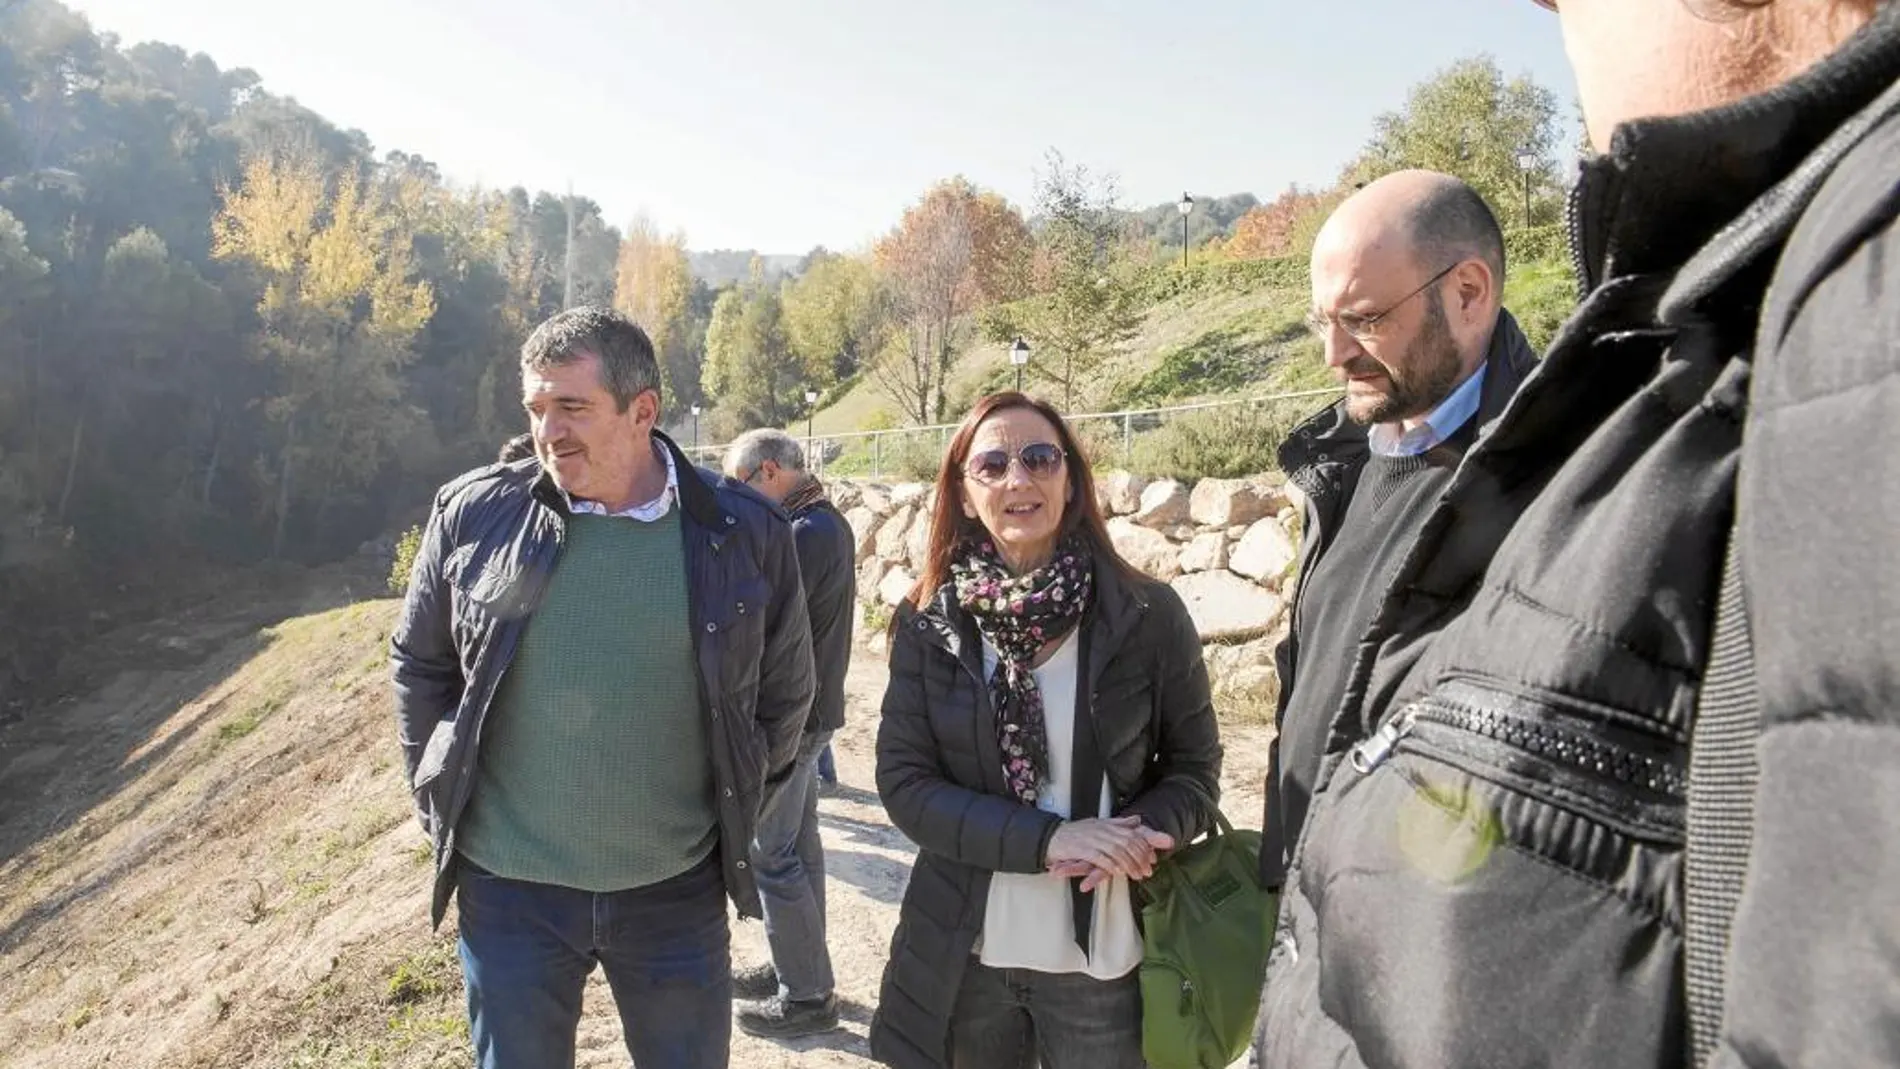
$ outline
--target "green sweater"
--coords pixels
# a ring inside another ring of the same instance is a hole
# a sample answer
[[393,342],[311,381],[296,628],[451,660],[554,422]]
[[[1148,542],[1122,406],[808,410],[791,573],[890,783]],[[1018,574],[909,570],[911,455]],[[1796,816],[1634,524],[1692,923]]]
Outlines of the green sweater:
[[459,830],[458,850],[475,863],[501,876],[603,893],[645,886],[685,872],[709,855],[717,838],[715,791],[706,724],[701,712],[678,508],[652,524],[623,517],[574,516],[568,520],[565,544],[550,584],[501,683],[485,724],[471,804]]

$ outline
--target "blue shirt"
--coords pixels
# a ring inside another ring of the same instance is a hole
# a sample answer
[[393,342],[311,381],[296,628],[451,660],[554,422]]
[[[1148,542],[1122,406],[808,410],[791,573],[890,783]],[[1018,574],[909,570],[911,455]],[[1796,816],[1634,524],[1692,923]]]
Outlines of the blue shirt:
[[1368,434],[1369,446],[1374,453],[1387,456],[1412,456],[1426,452],[1459,431],[1478,411],[1487,366],[1481,364],[1476,372],[1455,389],[1419,425],[1408,431],[1402,430],[1402,424],[1397,422],[1373,425]]

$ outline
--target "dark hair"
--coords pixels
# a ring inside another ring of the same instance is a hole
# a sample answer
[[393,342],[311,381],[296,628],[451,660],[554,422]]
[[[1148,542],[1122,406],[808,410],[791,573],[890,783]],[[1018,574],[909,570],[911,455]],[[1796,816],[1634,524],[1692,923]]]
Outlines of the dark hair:
[[535,452],[531,433],[521,433],[503,443],[498,452],[497,458],[498,462],[507,463],[533,456]]
[[602,383],[623,413],[641,392],[660,392],[660,375],[652,343],[645,331],[628,317],[607,307],[582,306],[556,314],[536,327],[522,347],[520,364],[524,370],[541,370],[570,363],[592,353],[601,361]]
[[1447,176],[1447,180],[1439,183],[1419,202],[1411,220],[1413,248],[1427,270],[1440,270],[1451,264],[1474,258],[1482,259],[1492,269],[1497,286],[1502,287],[1506,268],[1503,233],[1495,215],[1482,197],[1466,182]]
[[1130,578],[1139,574],[1115,549],[1097,498],[1091,465],[1076,436],[1061,415],[1047,403],[1012,390],[982,397],[962,421],[947,446],[935,485],[935,503],[931,518],[928,543],[919,578],[907,597],[921,610],[949,578],[952,564],[963,544],[985,532],[981,524],[964,515],[964,466],[978,427],[993,414],[1016,409],[1031,409],[1050,422],[1066,455],[1064,468],[1072,493],[1064,511],[1059,537],[1078,534],[1088,546],[1098,567],[1106,566]]

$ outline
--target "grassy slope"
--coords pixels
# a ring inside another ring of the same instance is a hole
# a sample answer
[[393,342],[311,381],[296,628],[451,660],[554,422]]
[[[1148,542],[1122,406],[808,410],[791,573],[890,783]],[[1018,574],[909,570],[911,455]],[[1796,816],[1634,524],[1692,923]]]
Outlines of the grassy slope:
[[[1160,302],[1149,310],[1135,339],[1103,368],[1070,407],[1072,412],[1183,403],[1234,394],[1302,390],[1330,386],[1332,377],[1317,362],[1317,346],[1299,326],[1309,298],[1304,287],[1267,285],[1244,292],[1199,291]],[[1507,281],[1506,302],[1541,350],[1575,300],[1570,268],[1562,261],[1548,259],[1514,265]],[[820,435],[860,431],[895,410],[874,381],[867,379],[813,418],[813,430]],[[1006,384],[1011,380],[1006,351],[1000,346],[983,344],[967,352],[954,371],[950,392],[953,410],[971,399],[984,384]],[[803,423],[791,428],[802,435]]]
[[[177,641],[227,646],[200,667],[120,677],[119,684],[59,711],[68,738],[40,740],[64,768],[59,789],[94,798],[63,818],[62,827],[0,863],[0,974],[28,979],[0,986],[0,1067],[85,1065],[407,1067],[454,1063],[467,1041],[452,941],[429,931],[424,913],[430,854],[412,815],[391,739],[384,642],[398,603],[382,599],[292,619],[245,635],[180,632]],[[45,798],[14,813],[54,808]],[[82,745],[76,732],[97,737],[99,745]]]

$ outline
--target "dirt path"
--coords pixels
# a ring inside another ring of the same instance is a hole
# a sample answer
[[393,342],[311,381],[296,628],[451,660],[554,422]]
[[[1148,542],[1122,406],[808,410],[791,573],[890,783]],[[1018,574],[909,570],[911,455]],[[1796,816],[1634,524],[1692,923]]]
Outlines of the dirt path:
[[[350,604],[355,582],[335,581],[311,597],[229,601],[189,618],[114,637],[83,657],[84,685],[0,732],[0,1069],[318,1069],[460,1069],[471,1064],[451,920],[433,934],[427,927],[428,852],[412,817],[391,730],[385,640],[397,606],[388,600]],[[914,849],[887,820],[873,789],[874,736],[885,679],[883,656],[859,649],[847,684],[848,723],[834,743],[843,787],[820,801],[829,877],[830,945],[845,1011],[842,1030],[798,1042],[763,1042],[734,1032],[733,1067],[869,1066],[866,1032]],[[1257,824],[1266,747],[1259,727],[1226,731],[1225,807],[1238,825]],[[578,1065],[625,1067],[618,1017],[598,975],[588,988]],[[743,965],[766,957],[760,924],[734,925],[735,959]]]

